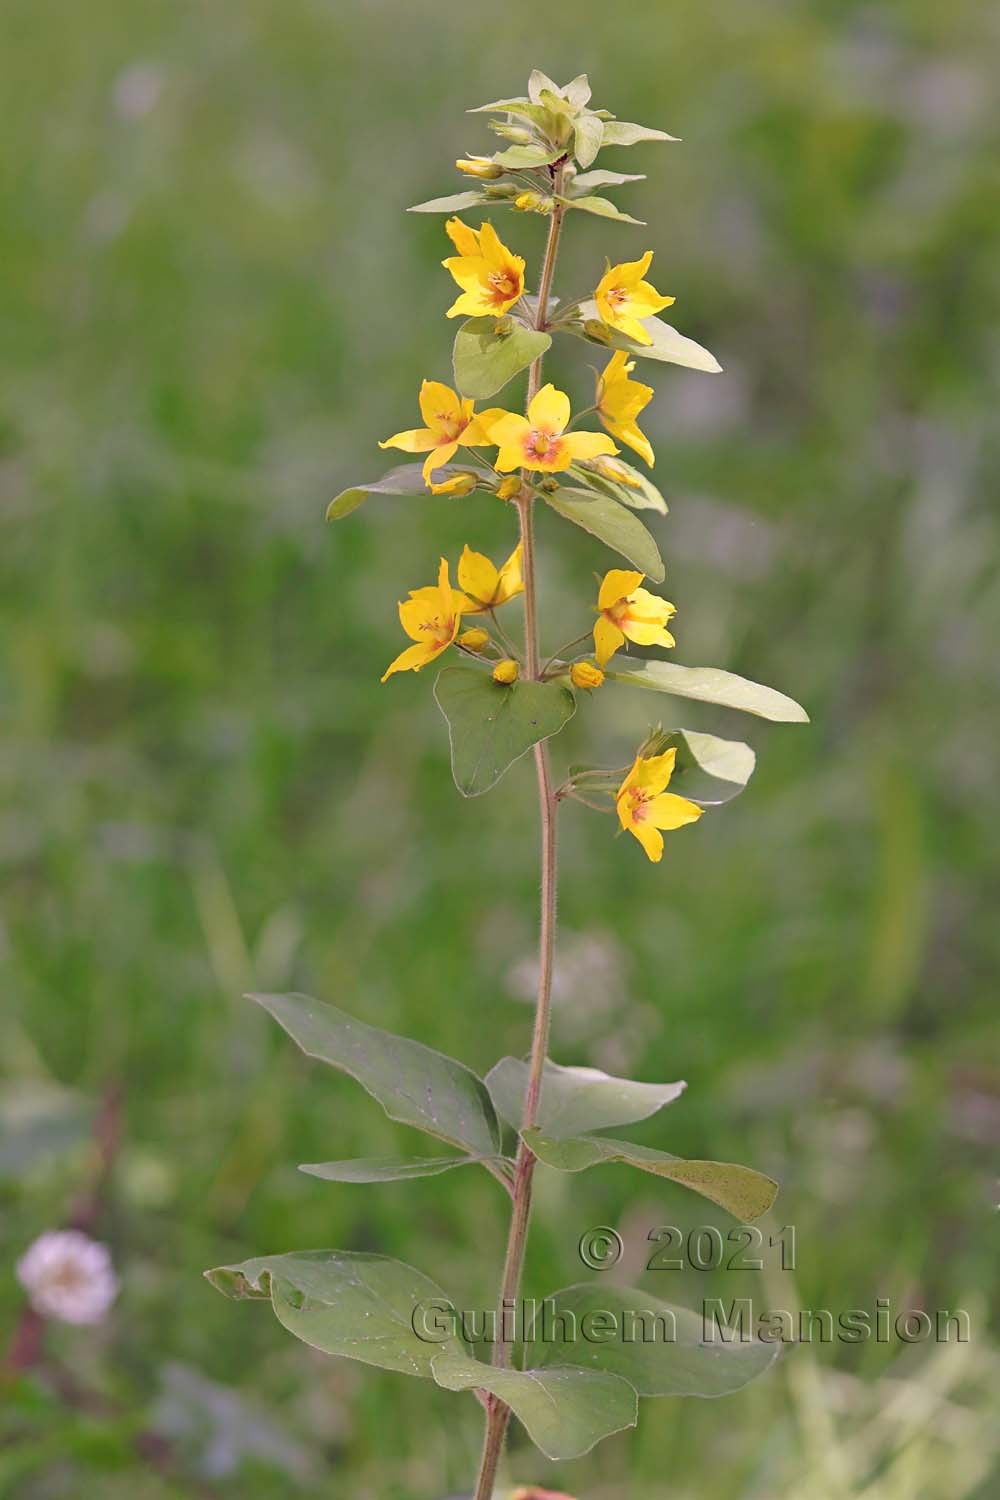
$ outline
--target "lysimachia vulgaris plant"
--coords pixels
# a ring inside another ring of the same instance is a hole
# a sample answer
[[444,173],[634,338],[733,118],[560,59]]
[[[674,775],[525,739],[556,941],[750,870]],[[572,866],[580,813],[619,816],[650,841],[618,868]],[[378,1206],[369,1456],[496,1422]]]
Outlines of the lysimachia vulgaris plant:
[[[434,1175],[472,1163],[489,1172],[510,1198],[510,1227],[491,1337],[470,1347],[457,1324],[429,1333],[419,1322],[427,1306],[450,1306],[446,1293],[421,1271],[377,1254],[322,1250],[267,1255],[207,1273],[230,1296],[267,1298],[286,1329],[317,1349],[431,1380],[446,1391],[475,1393],[485,1412],[485,1436],[474,1500],[492,1498],[511,1415],[550,1459],[572,1459],[637,1420],[638,1397],[725,1394],[765,1369],[777,1346],[759,1342],[707,1343],[696,1315],[637,1291],[578,1283],[544,1299],[554,1336],[539,1338],[508,1315],[519,1307],[536,1162],[567,1173],[614,1161],[686,1186],[744,1221],[768,1211],[778,1187],[769,1177],[742,1165],[677,1157],[606,1133],[650,1117],[680,1096],[684,1084],[635,1082],[549,1060],[556,898],[556,826],[561,805],[571,800],[610,814],[654,864],[664,856],[665,839],[740,793],[754,769],[754,752],[745,744],[682,728],[656,726],[612,768],[570,768],[558,782],[551,769],[549,743],[581,707],[624,688],[704,702],[784,722],[806,721],[805,711],[785,695],[720,669],[677,665],[672,659],[674,606],[658,592],[666,570],[647,520],[668,510],[650,476],[621,455],[625,447],[652,469],[655,455],[638,422],[654,391],[634,377],[639,360],[718,372],[715,357],[658,316],[675,300],[656,289],[652,249],[631,260],[610,259],[579,294],[556,298],[553,287],[561,235],[578,213],[636,226],[603,192],[639,178],[593,165],[601,150],[674,138],[593,108],[586,76],[561,88],[536,70],[526,95],[481,106],[504,148],[455,163],[472,184],[462,193],[418,205],[414,212],[443,213],[450,251],[442,265],[457,286],[452,381],[426,379],[416,397],[421,425],[389,435],[380,446],[419,456],[337,496],[327,514],[339,521],[375,494],[467,496],[479,490],[510,512],[510,555],[494,560],[468,545],[456,560],[428,558],[424,580],[398,608],[406,645],[384,671],[383,681],[439,663],[433,693],[450,730],[452,770],[459,791],[470,798],[489,791],[519,757],[531,752],[537,775],[541,854],[541,898],[537,1008],[527,1060],[505,1056],[481,1079],[462,1063],[302,995],[255,995],[305,1053],[351,1075],[397,1120],[447,1144],[450,1155],[326,1162],[303,1170],[334,1183],[378,1183]],[[550,654],[540,643],[535,558],[536,521],[582,527],[615,555],[567,632],[576,638]],[[578,403],[543,377],[543,358],[555,339],[581,340],[603,356],[593,393]],[[567,1331],[598,1309],[603,1318],[671,1315],[671,1339],[578,1339]],[[507,242],[532,213],[548,220],[544,258],[535,276]],[[462,216],[510,214],[499,227]],[[527,373],[523,409],[511,383]],[[510,626],[511,605],[522,612],[523,632]]]

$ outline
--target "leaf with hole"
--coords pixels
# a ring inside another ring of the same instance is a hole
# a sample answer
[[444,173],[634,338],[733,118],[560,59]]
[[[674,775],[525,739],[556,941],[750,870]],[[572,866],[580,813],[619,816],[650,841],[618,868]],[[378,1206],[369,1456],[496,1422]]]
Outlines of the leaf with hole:
[[551,335],[528,329],[511,317],[499,318],[488,316],[470,319],[461,325],[455,337],[453,353],[453,365],[457,389],[463,396],[480,399],[491,396],[502,389],[510,380],[543,354],[551,345]]
[[685,1186],[716,1203],[740,1220],[746,1222],[758,1218],[770,1209],[777,1195],[778,1185],[771,1177],[739,1164],[679,1158],[668,1153],[612,1138],[589,1135],[567,1138],[553,1138],[534,1128],[523,1133],[523,1139],[540,1161],[560,1171],[574,1173],[607,1163],[623,1163]]
[[465,796],[477,796],[491,789],[507,769],[535,744],[559,732],[575,712],[575,697],[566,687],[554,682],[519,681],[509,685],[496,684],[489,672],[465,667],[447,667],[439,674],[434,690],[435,698],[449,725],[452,772],[458,790]]
[[[683,1081],[661,1084],[654,1084],[619,1078],[591,1067],[566,1067],[546,1061],[535,1124],[546,1136],[561,1139],[646,1119],[678,1098],[687,1086]],[[486,1082],[498,1115],[518,1130],[523,1118],[525,1094],[530,1070],[527,1062],[506,1056],[487,1073]]]
[[266,1009],[308,1056],[329,1064],[353,1077],[381,1104],[389,1118],[435,1136],[476,1156],[493,1156],[500,1150],[500,1134],[494,1110],[482,1080],[463,1064],[420,1043],[373,1027],[329,1005],[300,994],[254,994],[249,997]]
[[587,1454],[601,1439],[636,1424],[638,1406],[636,1392],[627,1381],[613,1374],[571,1367],[521,1370],[496,1368],[454,1351],[439,1354],[432,1362],[433,1377],[440,1386],[453,1391],[487,1390],[511,1408],[537,1447],[550,1459],[568,1460]]
[[656,542],[645,526],[633,512],[608,495],[596,491],[562,486],[551,492],[543,490],[536,491],[556,513],[585,530],[630,562],[655,583],[663,582],[665,570]]
[[798,703],[778,691],[721,669],[688,667],[652,659],[629,663],[626,657],[616,656],[606,665],[605,672],[609,679],[654,691],[692,699],[739,710],[776,722],[808,722],[808,715]]
[[[758,1340],[752,1335],[728,1339],[710,1314],[700,1316],[685,1308],[674,1306],[642,1290],[599,1284],[581,1284],[562,1289],[536,1307],[534,1321],[525,1333],[538,1365],[573,1365],[613,1373],[630,1383],[641,1396],[721,1396],[739,1389],[771,1366],[781,1345]],[[554,1337],[541,1337],[547,1331]]]
[[430,1340],[419,1336],[414,1326],[429,1309],[453,1306],[440,1287],[427,1276],[402,1262],[369,1253],[323,1250],[264,1256],[206,1271],[206,1277],[215,1288],[233,1299],[270,1299],[274,1313],[287,1330],[307,1344],[323,1352],[418,1377],[432,1378],[432,1360],[447,1355],[465,1358],[465,1346],[450,1321]]

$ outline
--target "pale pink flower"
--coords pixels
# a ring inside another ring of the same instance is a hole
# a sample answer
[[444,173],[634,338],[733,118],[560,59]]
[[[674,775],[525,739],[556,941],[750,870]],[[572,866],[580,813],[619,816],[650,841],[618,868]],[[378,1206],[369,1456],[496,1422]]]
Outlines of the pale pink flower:
[[17,1277],[27,1293],[32,1307],[41,1316],[73,1324],[95,1324],[102,1321],[117,1296],[119,1285],[108,1248],[79,1230],[47,1231],[34,1241],[17,1263]]

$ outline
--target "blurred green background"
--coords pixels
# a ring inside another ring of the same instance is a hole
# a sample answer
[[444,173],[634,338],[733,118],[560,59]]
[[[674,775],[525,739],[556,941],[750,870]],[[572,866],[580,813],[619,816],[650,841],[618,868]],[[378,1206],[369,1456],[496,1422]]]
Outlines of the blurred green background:
[[[996,645],[1000,616],[995,507],[998,229],[992,69],[998,17],[973,0],[576,5],[226,0],[8,0],[3,9],[0,273],[0,862],[3,870],[0,1319],[9,1340],[22,1308],[12,1263],[36,1235],[71,1218],[96,1171],[86,1121],[110,1089],[123,1091],[122,1135],[94,1231],[112,1246],[124,1293],[99,1331],[50,1327],[46,1357],[86,1398],[65,1400],[38,1370],[1,1392],[0,1495],[19,1497],[313,1496],[429,1500],[469,1487],[482,1425],[474,1400],[320,1356],[287,1337],[264,1307],[226,1303],[200,1279],[203,1267],[264,1251],[329,1245],[397,1254],[478,1306],[495,1284],[506,1214],[495,1182],[468,1172],[378,1188],[326,1185],[296,1172],[296,1162],[422,1147],[348,1080],[309,1063],[240,992],[298,987],[485,1068],[527,1046],[537,878],[531,765],[474,803],[455,796],[429,675],[377,681],[401,643],[394,601],[467,541],[499,558],[512,543],[511,514],[491,500],[379,501],[334,528],[322,519],[330,495],[389,467],[375,441],[414,422],[419,379],[449,377],[443,220],[403,214],[408,204],[457,189],[452,159],[493,139],[466,107],[522,89],[533,64],[562,80],[588,70],[598,104],[683,137],[683,144],[607,152],[601,163],[650,177],[614,195],[648,230],[573,218],[559,284],[587,288],[604,262],[653,249],[676,325],[720,356],[720,378],[650,365],[657,395],[645,418],[672,513],[659,525],[682,662],[720,665],[783,688],[810,708],[811,728],[774,726],[678,701],[670,722],[750,739],[761,759],[747,795],[673,840],[659,869],[582,807],[564,815],[556,1057],[690,1087],[641,1137],[680,1154],[746,1160],[783,1182],[770,1230],[797,1226],[797,1274],[650,1273],[642,1284],[679,1303],[749,1291],[760,1306],[969,1308],[969,1345],[811,1345],[726,1402],[646,1402],[639,1428],[573,1464],[547,1465],[517,1436],[509,1474],[591,1499],[980,1500],[997,1493],[997,1347],[987,1331],[997,1219]],[[641,1275],[651,1228],[729,1222],[683,1190],[612,1167],[571,1179],[541,1172],[527,1290],[540,1295],[581,1276],[576,1241],[591,1224],[618,1225],[628,1250],[619,1274]],[[605,553],[552,515],[540,527],[543,632],[551,648],[570,633]],[[559,754],[620,764],[666,701],[611,687],[583,706]],[[558,345],[548,369],[579,403],[590,390],[584,345]],[[517,217],[508,238],[536,264],[545,223]]]

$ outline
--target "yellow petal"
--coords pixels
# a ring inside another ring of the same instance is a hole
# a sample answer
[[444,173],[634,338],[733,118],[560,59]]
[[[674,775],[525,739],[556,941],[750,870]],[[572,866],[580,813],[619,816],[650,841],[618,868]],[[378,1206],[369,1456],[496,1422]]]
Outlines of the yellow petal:
[[669,296],[663,296],[647,282],[640,282],[632,292],[629,301],[630,311],[640,318],[651,316],[674,304],[676,298]]
[[409,670],[417,671],[437,654],[431,650],[425,641],[408,647],[394,659],[380,679],[382,683],[397,672]]
[[647,818],[657,828],[665,830],[676,829],[696,821],[702,816],[703,809],[687,799],[674,793],[666,792],[653,798],[648,805]]
[[533,398],[528,408],[528,423],[530,428],[543,430],[554,435],[562,434],[569,422],[571,411],[569,397],[548,382]]
[[393,448],[401,449],[406,452],[421,453],[426,452],[436,446],[438,440],[435,434],[427,429],[423,428],[404,431],[396,434],[379,444],[380,449]]
[[425,483],[430,487],[432,483],[432,473],[446,464],[456,453],[458,446],[458,442],[452,441],[435,448],[425,461],[422,468],[422,472]]
[[457,424],[461,419],[461,402],[455,391],[441,382],[424,380],[421,386],[419,401],[421,414],[429,430],[439,432],[445,424]]
[[648,757],[639,757],[634,767],[636,784],[642,787],[644,791],[656,794],[664,792],[671,779],[675,765],[677,751],[675,746],[659,755]]
[[462,441],[465,446],[473,446],[496,443],[492,433],[492,428],[496,422],[508,415],[513,415],[500,408],[488,408],[473,416],[462,436]]
[[466,545],[460,558],[457,571],[458,583],[461,590],[480,606],[487,606],[493,603],[498,588],[499,578],[498,571],[490,559],[483,554],[473,551]]
[[660,862],[663,853],[664,843],[662,835],[658,828],[648,819],[630,823],[629,829],[640,843],[650,861],[656,863]]
[[639,282],[650,268],[653,256],[653,250],[647,250],[641,258],[636,261],[620,263],[612,268],[610,275],[612,280],[612,284],[626,286],[633,285]]
[[562,441],[571,461],[588,459],[605,454],[617,454],[619,450],[610,438],[602,434],[583,432],[566,434]]
[[642,582],[645,575],[639,571],[618,569],[611,569],[605,575],[600,587],[598,598],[598,607],[603,610],[610,608],[616,603],[632,594]]
[[499,605],[522,593],[524,589],[522,569],[522,558],[523,548],[520,542],[500,569],[496,591],[495,602]]
[[602,614],[595,623],[594,630],[595,655],[599,665],[603,668],[607,662],[624,643],[625,637],[622,631]]
[[445,228],[446,232],[457,250],[461,256],[475,256],[479,254],[479,235],[459,218],[454,217],[446,221]]

